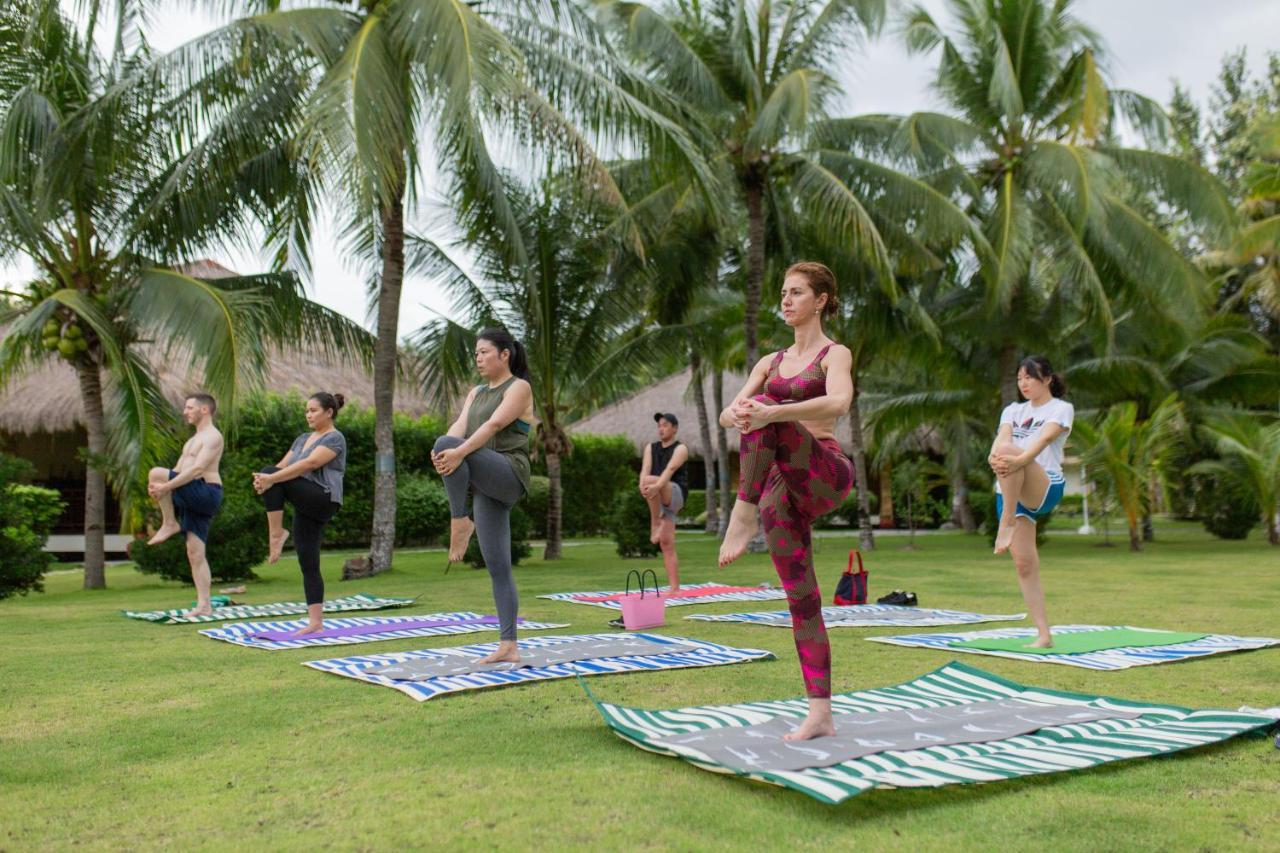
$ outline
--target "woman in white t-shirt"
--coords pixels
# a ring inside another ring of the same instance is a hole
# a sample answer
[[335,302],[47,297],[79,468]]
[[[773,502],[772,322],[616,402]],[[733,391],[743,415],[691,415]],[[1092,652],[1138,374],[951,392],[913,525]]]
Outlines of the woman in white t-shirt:
[[1001,518],[993,553],[1011,552],[1028,611],[1038,630],[1038,639],[1029,646],[1046,649],[1053,644],[1046,613],[1036,545],[1036,519],[1051,512],[1062,498],[1065,482],[1062,472],[1063,449],[1075,415],[1072,404],[1060,399],[1065,393],[1065,383],[1044,357],[1033,356],[1021,360],[1017,375],[1018,389],[1025,402],[1012,403],[1004,409],[988,461],[997,478],[997,512]]

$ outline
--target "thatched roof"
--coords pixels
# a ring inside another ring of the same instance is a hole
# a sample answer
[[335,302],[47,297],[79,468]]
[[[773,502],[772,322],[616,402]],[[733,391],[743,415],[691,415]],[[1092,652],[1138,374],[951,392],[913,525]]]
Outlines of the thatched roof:
[[[72,431],[82,426],[84,418],[76,372],[59,360],[50,359],[9,383],[0,393],[0,433],[27,434]],[[296,393],[306,395],[322,390],[342,393],[349,403],[373,407],[373,376],[359,366],[336,361],[321,354],[287,350],[273,358],[263,386],[266,391],[281,394]],[[187,395],[200,388],[200,382],[188,366],[166,363],[159,357],[150,358],[166,398],[179,408]],[[396,411],[415,416],[435,409],[418,388],[403,381],[397,383]],[[213,279],[235,274],[215,262],[203,260],[185,267],[184,271],[202,278]]]
[[[659,412],[670,412],[676,415],[680,423],[678,438],[688,446],[692,457],[706,459],[701,440],[696,408],[692,397],[691,369],[685,369],[627,397],[623,398],[576,422],[567,429],[571,433],[606,434],[626,435],[635,445],[639,456],[645,446],[658,438],[652,415]],[[741,374],[725,373],[723,389],[726,405],[740,389],[746,378]],[[709,417],[712,422],[714,442],[714,422],[719,413],[715,410],[710,377],[704,379],[704,393]],[[837,424],[836,433],[842,447],[849,453],[847,417],[842,417]],[[727,431],[727,443],[731,453],[737,450],[738,432],[730,427]]]

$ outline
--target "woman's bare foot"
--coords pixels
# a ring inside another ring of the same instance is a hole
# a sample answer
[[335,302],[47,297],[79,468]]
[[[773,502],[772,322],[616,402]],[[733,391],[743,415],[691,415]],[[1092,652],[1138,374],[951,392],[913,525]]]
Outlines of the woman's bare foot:
[[1012,543],[1014,537],[1016,521],[1008,526],[1002,525],[999,529],[995,543],[993,553],[999,555],[1006,553]]
[[1028,644],[1028,648],[1044,649],[1051,648],[1055,645],[1054,644],[1052,636],[1040,636],[1035,642]]
[[836,730],[830,712],[818,713],[811,711],[799,728],[783,737],[784,741],[801,741],[815,738],[836,735]]
[[267,563],[272,564],[276,563],[282,555],[283,547],[289,536],[289,531],[285,530],[278,535],[269,535],[269,551]]
[[299,637],[305,636],[311,634],[320,632],[324,630],[323,622],[315,623],[309,623],[309,624],[295,632],[292,636]]
[[660,540],[660,524],[656,522],[651,523],[650,542],[655,545],[659,544]]
[[155,534],[148,540],[147,545],[156,545],[165,541],[180,531],[180,527],[177,522],[162,524]]
[[722,569],[746,553],[749,543],[757,531],[757,506],[740,499],[733,506],[725,537],[719,552],[719,565]]
[[516,642],[512,641],[502,641],[494,652],[476,662],[480,664],[489,664],[506,662],[517,663],[521,660]]
[[189,618],[205,616],[212,616],[212,611],[211,606],[207,605],[202,607],[198,606],[181,614],[181,618]]
[[468,517],[451,519],[449,556],[449,561],[458,562],[464,559],[472,535],[475,529],[474,522]]

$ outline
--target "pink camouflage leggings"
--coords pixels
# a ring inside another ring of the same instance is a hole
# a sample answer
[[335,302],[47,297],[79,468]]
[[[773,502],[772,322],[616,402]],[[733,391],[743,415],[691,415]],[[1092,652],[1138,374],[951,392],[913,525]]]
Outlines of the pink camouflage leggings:
[[[739,499],[758,506],[769,552],[786,594],[793,623],[793,633],[808,698],[829,698],[831,694],[830,646],[821,612],[821,597],[814,570],[811,546],[811,522],[838,506],[853,488],[854,467],[834,439],[819,440],[797,422],[777,422],[741,436]],[[754,399],[770,406],[778,400],[761,394]]]

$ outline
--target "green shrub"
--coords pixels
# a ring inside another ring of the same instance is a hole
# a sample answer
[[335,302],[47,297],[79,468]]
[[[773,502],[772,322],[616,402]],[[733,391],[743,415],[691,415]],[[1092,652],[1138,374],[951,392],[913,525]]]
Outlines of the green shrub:
[[[256,578],[252,568],[264,562],[268,552],[266,519],[261,500],[251,489],[251,470],[243,459],[227,456],[220,465],[224,488],[224,502],[219,512],[213,519],[207,543],[206,553],[213,581],[230,581]],[[186,553],[186,537],[181,533],[156,546],[147,545],[145,541],[136,540],[130,544],[129,554],[137,570],[145,574],[157,574],[165,579],[193,583]]]
[[1250,532],[1260,521],[1261,513],[1259,506],[1248,492],[1237,487],[1227,479],[1200,475],[1196,479],[1195,500],[1197,514],[1206,530],[1216,537],[1231,540],[1241,540],[1246,538]]
[[43,592],[42,577],[55,558],[43,548],[65,506],[56,490],[21,484],[15,481],[31,476],[34,469],[24,460],[0,455],[0,600],[16,595],[25,595],[32,591]]
[[653,557],[660,553],[659,547],[650,541],[650,515],[647,503],[638,490],[638,477],[633,477],[628,486],[620,491],[614,499],[612,509],[608,517],[617,552],[622,557]]
[[[561,474],[562,496],[562,531],[565,536],[600,535],[608,531],[608,510],[618,492],[624,488],[636,489],[637,477],[634,466],[637,458],[634,444],[624,436],[606,436],[582,434],[573,436],[573,451],[562,460]],[[536,473],[545,474],[545,464],[539,461]]]
[[680,510],[679,515],[682,518],[695,518],[699,516],[703,516],[705,521],[706,505],[706,492],[702,489],[691,489],[686,496],[684,507]]
[[1082,515],[1084,498],[1083,494],[1064,494],[1054,512],[1067,517],[1076,517]]
[[549,494],[549,480],[546,476],[534,475],[530,479],[529,492],[519,504],[530,519],[531,529],[531,538],[544,539],[546,535],[547,510]]
[[[510,521],[512,545],[512,563],[514,567],[533,552],[528,540],[531,527],[531,521],[521,504],[517,503],[512,509]],[[478,538],[473,535],[464,559],[469,564],[476,568],[486,568],[485,563],[479,547]]]
[[412,473],[397,477],[397,497],[396,538],[398,546],[433,544],[443,541],[447,542],[450,520],[450,510],[447,495],[439,476]]

